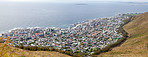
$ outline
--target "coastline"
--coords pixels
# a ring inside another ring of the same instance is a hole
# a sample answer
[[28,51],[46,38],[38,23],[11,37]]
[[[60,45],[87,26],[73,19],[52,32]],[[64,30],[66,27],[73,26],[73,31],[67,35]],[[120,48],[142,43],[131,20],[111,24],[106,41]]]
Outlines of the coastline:
[[[105,52],[110,50],[111,48],[107,49],[103,50],[100,50],[102,51],[98,53],[100,53]],[[61,53],[65,52],[63,53],[68,53],[69,56],[69,54],[72,55],[72,54],[67,52],[68,51],[61,51]],[[18,48],[24,49],[26,47],[20,47]],[[113,47],[111,46],[115,44],[111,44],[110,46],[109,44],[109,47]],[[52,50],[54,51],[58,51],[59,52],[58,50],[54,49]],[[80,23],[86,22],[84,21],[82,22],[77,22]],[[127,38],[123,39],[125,38],[120,38],[124,40]],[[112,17],[108,17],[106,18],[110,18]],[[97,19],[101,19],[99,18],[95,18]],[[91,20],[95,20],[95,19],[91,19]],[[123,26],[121,25],[122,28],[125,24]],[[119,43],[114,42],[117,44]],[[88,21],[89,21],[89,20],[85,20]],[[124,30],[123,27],[122,29]],[[34,49],[33,51],[35,51]],[[76,23],[76,24],[77,24],[78,23]],[[120,40],[120,39],[119,38],[119,40]],[[121,41],[122,43],[122,40]],[[118,41],[117,40],[117,42],[118,42]],[[108,48],[108,45],[107,47]],[[103,47],[103,49],[104,49],[104,48]],[[75,55],[73,55],[73,56],[74,56]],[[106,47],[105,47],[105,48],[106,48]]]
[[[104,17],[97,17],[89,19],[84,20],[82,21],[76,22],[72,24],[64,24],[60,27],[49,25],[51,26],[45,27],[36,26],[22,27],[23,26],[19,27],[13,27],[9,29],[3,30],[0,31],[0,36],[3,36],[1,34],[5,33],[9,33],[9,31],[16,29],[20,29],[33,28],[55,28],[68,29],[69,26],[75,24],[83,22],[90,20],[98,19],[103,18],[108,18],[116,16],[119,14],[130,14],[130,12],[125,12],[127,13],[116,13],[115,15]],[[134,13],[145,13],[143,12],[131,12]]]

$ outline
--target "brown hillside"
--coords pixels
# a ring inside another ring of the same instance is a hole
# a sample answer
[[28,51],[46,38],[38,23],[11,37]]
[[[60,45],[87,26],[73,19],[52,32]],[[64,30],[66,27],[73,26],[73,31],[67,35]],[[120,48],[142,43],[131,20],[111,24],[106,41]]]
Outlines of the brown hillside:
[[[17,48],[13,47],[4,46],[4,44],[2,43],[0,43],[0,57],[71,57],[69,56],[68,55],[57,52],[51,51],[30,51]],[[6,52],[5,53],[5,54],[2,53]],[[4,49],[4,50],[3,51],[3,49]]]
[[135,17],[135,19],[126,25],[125,24],[124,28],[129,34],[129,38],[120,46],[115,48],[111,51],[104,53],[103,53],[97,56],[100,57],[148,57],[148,11],[147,13],[141,14]]

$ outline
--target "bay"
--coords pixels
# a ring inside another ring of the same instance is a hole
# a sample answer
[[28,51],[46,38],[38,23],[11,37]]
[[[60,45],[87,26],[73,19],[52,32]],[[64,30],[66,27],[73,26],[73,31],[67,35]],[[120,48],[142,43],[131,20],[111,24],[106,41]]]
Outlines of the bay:
[[93,2],[89,3],[85,3],[85,5],[82,5],[78,3],[58,3],[38,2],[39,3],[33,2],[0,2],[0,32],[5,32],[10,30],[11,29],[19,27],[25,28],[30,27],[51,27],[66,28],[71,24],[78,23],[76,22],[81,22],[89,19],[93,19],[97,18],[108,17],[114,16],[120,13],[140,13],[147,12],[148,10],[148,5],[141,5],[139,4],[135,5],[128,3],[119,3],[115,2],[107,3],[99,3]]

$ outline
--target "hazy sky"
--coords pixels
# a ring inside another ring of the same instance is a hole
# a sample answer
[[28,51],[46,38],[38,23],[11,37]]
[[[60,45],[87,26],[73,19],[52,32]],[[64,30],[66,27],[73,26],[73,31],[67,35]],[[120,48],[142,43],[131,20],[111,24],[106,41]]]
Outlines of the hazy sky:
[[128,1],[133,2],[148,2],[148,0],[0,0],[1,1],[11,1],[20,2],[18,1],[25,2],[73,2],[86,1],[119,1],[130,2]]

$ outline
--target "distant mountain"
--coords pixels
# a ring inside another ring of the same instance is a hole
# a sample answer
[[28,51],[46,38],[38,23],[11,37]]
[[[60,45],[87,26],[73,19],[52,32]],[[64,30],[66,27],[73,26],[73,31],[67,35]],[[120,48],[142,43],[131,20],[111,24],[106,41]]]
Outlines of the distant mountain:
[[98,57],[147,57],[148,51],[148,11],[147,13],[141,14],[135,17],[133,21],[132,21],[126,25],[125,24],[124,29],[128,32],[129,36],[129,37],[121,46],[111,49],[113,50],[105,53],[101,53],[103,54],[98,55]]
[[87,4],[81,3],[79,4],[74,4],[77,5],[89,5]]
[[148,2],[123,2],[121,3],[125,3],[136,4],[141,4],[148,5]]

